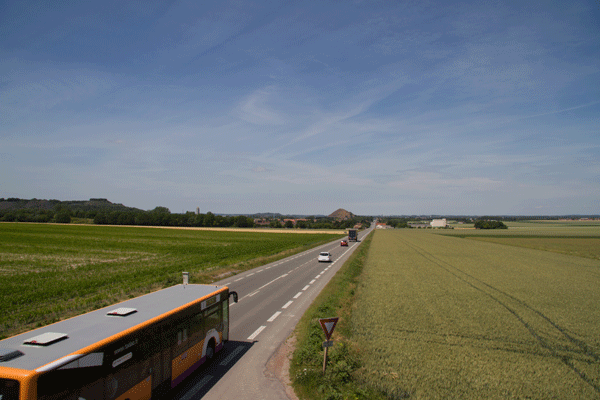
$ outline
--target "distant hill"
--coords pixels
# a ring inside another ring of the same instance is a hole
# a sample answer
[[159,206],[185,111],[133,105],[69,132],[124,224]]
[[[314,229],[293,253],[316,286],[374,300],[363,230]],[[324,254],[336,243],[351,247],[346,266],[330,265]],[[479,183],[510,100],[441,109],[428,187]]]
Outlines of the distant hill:
[[69,201],[51,200],[29,199],[7,198],[9,199],[0,198],[0,211],[6,211],[29,210],[44,210],[51,211],[61,209],[67,209],[71,211],[128,211],[142,211],[136,208],[128,207],[118,203],[114,203],[102,198],[92,198],[88,200],[80,201]]
[[340,208],[332,213],[327,217],[332,218],[338,220],[345,220],[354,218],[354,214],[346,210]]

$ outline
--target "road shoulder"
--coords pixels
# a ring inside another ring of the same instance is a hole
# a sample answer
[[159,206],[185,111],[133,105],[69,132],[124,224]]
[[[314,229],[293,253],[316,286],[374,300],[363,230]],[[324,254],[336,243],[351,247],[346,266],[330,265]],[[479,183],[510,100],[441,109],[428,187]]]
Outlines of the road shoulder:
[[286,339],[268,361],[266,367],[266,374],[276,377],[281,383],[285,389],[287,395],[290,400],[298,400],[298,398],[295,394],[294,390],[291,385],[291,381],[289,375],[290,360],[291,360],[294,349],[295,349],[296,339],[292,332],[292,335]]

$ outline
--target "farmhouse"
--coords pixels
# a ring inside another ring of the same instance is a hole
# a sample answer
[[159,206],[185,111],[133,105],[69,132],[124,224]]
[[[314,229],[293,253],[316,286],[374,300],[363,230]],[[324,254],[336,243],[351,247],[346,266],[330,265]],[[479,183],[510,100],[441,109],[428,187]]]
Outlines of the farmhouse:
[[430,224],[431,227],[434,228],[445,228],[447,225],[447,221],[444,217],[444,219],[433,219]]

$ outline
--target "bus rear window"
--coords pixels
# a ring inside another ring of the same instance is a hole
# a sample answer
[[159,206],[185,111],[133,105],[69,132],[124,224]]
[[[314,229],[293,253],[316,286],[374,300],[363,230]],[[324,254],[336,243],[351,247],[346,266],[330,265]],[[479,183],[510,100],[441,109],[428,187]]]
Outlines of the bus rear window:
[[19,400],[19,382],[15,380],[7,379],[0,379],[0,400]]

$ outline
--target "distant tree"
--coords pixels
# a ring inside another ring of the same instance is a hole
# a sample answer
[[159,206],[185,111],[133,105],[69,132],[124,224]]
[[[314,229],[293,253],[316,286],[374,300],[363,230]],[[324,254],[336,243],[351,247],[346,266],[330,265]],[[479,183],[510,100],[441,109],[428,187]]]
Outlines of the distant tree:
[[25,210],[21,210],[17,212],[16,217],[16,221],[21,222],[28,222],[30,218],[30,214],[26,211]]
[[97,213],[93,220],[94,224],[108,224],[108,219],[106,213],[102,212],[98,212],[100,213]]
[[135,225],[135,216],[133,213],[129,212],[120,212],[116,222],[120,225]]
[[307,221],[297,221],[296,227],[300,229],[304,229],[308,228],[308,224]]
[[505,229],[509,228],[501,221],[489,220],[478,220],[474,223],[474,227],[477,229]]
[[215,216],[212,212],[208,211],[204,217],[204,225],[202,226],[209,227],[213,226],[213,225],[215,221]]
[[135,224],[138,225],[146,226],[151,225],[152,218],[149,212],[142,211],[144,212],[140,212],[136,213],[135,218]]
[[217,227],[221,227],[225,226],[224,221],[224,219],[222,215],[215,215],[214,218],[213,222],[213,226]]
[[62,210],[56,213],[55,216],[55,221],[58,223],[64,223],[66,224],[71,223],[71,215],[69,211],[65,209],[62,209]]
[[119,217],[121,213],[118,211],[112,211],[107,214],[107,223],[111,225],[118,225],[119,221]]
[[16,220],[16,214],[13,212],[8,212],[4,214],[1,221],[12,222]]
[[193,226],[200,227],[204,226],[204,214],[197,214],[194,219]]
[[253,219],[246,216],[236,216],[235,219],[234,226],[239,227],[253,227],[254,223]]
[[284,227],[287,228],[293,228],[294,226],[293,222],[290,220],[289,220],[285,222]]

